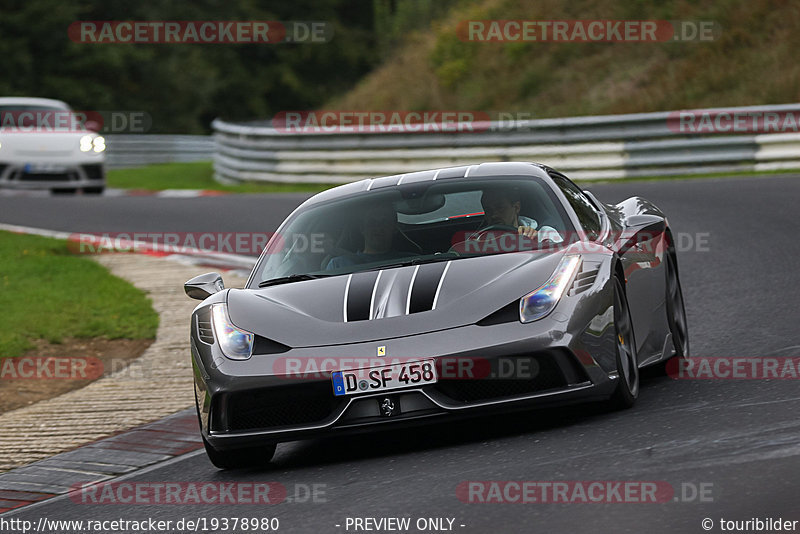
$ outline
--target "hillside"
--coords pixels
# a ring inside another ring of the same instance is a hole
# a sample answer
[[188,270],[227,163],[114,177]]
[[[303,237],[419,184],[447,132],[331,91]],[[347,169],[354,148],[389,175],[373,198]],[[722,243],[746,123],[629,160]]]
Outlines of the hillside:
[[[396,51],[347,93],[328,102],[326,109],[363,110],[477,110],[495,112],[529,112],[535,117],[550,117],[640,112],[676,109],[798,102],[800,98],[800,63],[796,60],[800,44],[800,2],[773,0],[735,0],[715,2],[660,1],[614,2],[591,0],[522,2],[509,0],[480,0],[456,4],[427,31],[418,30],[405,35]],[[490,42],[463,42],[456,31],[460,21],[488,19],[563,20],[586,19],[661,20],[712,20],[721,30],[713,42],[604,43]]]

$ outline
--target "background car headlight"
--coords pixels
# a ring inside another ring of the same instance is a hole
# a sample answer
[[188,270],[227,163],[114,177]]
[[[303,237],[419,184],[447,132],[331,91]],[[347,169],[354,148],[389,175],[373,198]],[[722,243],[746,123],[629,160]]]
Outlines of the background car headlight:
[[563,294],[580,264],[580,256],[570,255],[563,258],[549,280],[535,290],[520,299],[520,321],[524,323],[531,322],[543,318],[553,310]]
[[214,304],[212,307],[212,321],[215,337],[224,355],[230,359],[239,360],[245,360],[250,358],[253,350],[254,334],[236,327],[232,324],[228,316],[227,309],[225,304]]
[[96,136],[86,135],[80,138],[80,150],[83,152],[88,152],[93,151],[97,153],[102,152],[106,149],[105,139],[101,136]]

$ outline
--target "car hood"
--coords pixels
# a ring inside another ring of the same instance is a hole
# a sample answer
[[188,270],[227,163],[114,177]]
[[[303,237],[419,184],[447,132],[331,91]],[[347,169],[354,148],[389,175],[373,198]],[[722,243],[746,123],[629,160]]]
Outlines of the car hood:
[[470,258],[374,271],[290,283],[258,289],[231,289],[227,296],[230,319],[236,326],[292,347],[306,347],[365,342],[412,335],[474,324],[494,312],[537,288],[550,278],[564,252],[516,253]]
[[61,131],[27,132],[0,130],[0,142],[2,146],[0,150],[0,156],[9,156],[23,158],[61,157],[79,153],[80,139],[86,135],[91,135],[90,132]]

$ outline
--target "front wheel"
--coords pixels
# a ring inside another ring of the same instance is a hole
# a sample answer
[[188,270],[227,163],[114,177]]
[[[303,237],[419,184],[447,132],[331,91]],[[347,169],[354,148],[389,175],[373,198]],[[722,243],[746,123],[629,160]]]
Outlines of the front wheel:
[[615,343],[618,374],[618,385],[609,402],[611,409],[625,409],[633,406],[638,396],[639,390],[639,380],[640,376],[638,364],[638,359],[634,337],[631,316],[623,286],[619,278],[614,277],[614,309]]
[[666,288],[666,305],[669,328],[672,335],[672,339],[675,349],[675,353],[673,357],[684,358],[689,358],[689,352],[688,329],[684,303],[680,281],[678,277],[675,258],[669,253],[666,257],[666,269],[667,273]]
[[213,465],[220,469],[235,469],[251,467],[262,467],[268,464],[272,459],[275,453],[277,444],[268,444],[261,447],[253,447],[240,449],[224,450],[224,451],[216,449],[208,443],[203,436],[203,442],[207,456]]

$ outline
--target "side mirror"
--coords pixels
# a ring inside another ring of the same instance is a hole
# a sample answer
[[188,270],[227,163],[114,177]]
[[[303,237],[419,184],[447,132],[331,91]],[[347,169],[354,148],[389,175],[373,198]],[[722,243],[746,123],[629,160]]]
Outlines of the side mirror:
[[224,289],[224,284],[221,275],[216,272],[210,272],[193,278],[184,283],[184,291],[188,297],[199,300],[204,300],[215,293]]
[[652,214],[639,214],[628,216],[625,222],[626,227],[619,239],[617,247],[618,253],[622,255],[633,249],[638,252],[645,252],[654,253],[652,246],[652,240],[663,233],[666,228],[666,223],[663,217]]
[[663,217],[651,214],[638,214],[629,216],[626,221],[626,226],[631,229],[651,231],[652,232],[663,232],[666,228],[666,224]]

